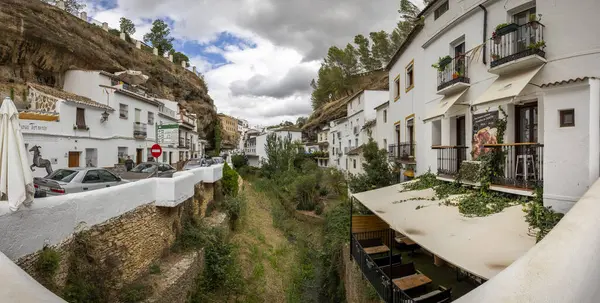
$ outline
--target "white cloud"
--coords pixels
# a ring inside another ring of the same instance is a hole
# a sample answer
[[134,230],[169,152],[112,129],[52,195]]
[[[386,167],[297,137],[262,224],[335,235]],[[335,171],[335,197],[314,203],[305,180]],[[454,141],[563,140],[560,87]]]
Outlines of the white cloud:
[[94,0],[88,0],[89,14],[117,29],[120,17],[124,16],[134,21],[138,30],[133,38],[140,39],[150,28],[150,24],[144,20],[168,17],[176,22],[171,34],[179,39],[201,43],[213,42],[223,32],[230,33],[243,41],[209,46],[204,50],[205,54],[223,55],[227,64],[210,64],[209,59],[201,56],[190,56],[191,64],[204,74],[211,95],[219,111],[246,119],[252,123],[264,125],[278,123],[284,120],[294,121],[298,116],[311,114],[310,92],[307,86],[312,78],[316,78],[321,58],[326,55],[327,48],[332,45],[345,46],[358,33],[366,34],[376,30],[391,30],[398,18],[398,0],[329,0],[199,0],[117,0],[117,7],[110,10],[100,11]]

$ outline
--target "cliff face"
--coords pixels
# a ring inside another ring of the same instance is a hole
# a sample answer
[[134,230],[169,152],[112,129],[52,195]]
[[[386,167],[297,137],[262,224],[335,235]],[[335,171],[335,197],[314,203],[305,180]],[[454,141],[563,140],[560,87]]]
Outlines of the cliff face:
[[0,31],[0,94],[8,95],[7,89],[15,88],[15,99],[19,99],[22,94],[19,90],[24,88],[24,82],[34,82],[62,89],[64,72],[71,69],[103,70],[109,72],[115,72],[129,69],[141,71],[151,77],[145,85],[151,92],[159,97],[175,100],[185,105],[200,117],[199,129],[203,137],[212,132],[212,126],[217,119],[213,104],[204,81],[193,73],[150,52],[138,49],[134,45],[104,31],[99,27],[90,24],[66,12],[36,0],[0,0],[0,23],[3,27]]

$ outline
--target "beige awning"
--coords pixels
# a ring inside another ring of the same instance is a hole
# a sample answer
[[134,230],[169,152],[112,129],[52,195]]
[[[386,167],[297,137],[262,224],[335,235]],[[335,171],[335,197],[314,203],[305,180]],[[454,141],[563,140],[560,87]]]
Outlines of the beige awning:
[[468,88],[464,90],[451,95],[446,96],[440,100],[439,105],[435,107],[428,113],[427,117],[422,121],[429,122],[439,118],[442,118],[446,113],[460,98],[467,90]]
[[352,195],[359,201],[388,224],[395,230],[405,235],[425,249],[446,261],[484,279],[489,279],[497,274],[527,252],[535,243],[535,238],[528,234],[529,227],[525,220],[521,205],[506,208],[503,212],[484,217],[466,217],[460,214],[457,206],[446,206],[438,201],[431,201],[435,192],[431,189],[417,191],[401,192],[403,185],[397,184],[392,186]]
[[540,71],[543,65],[538,68],[508,75],[499,76],[487,90],[479,97],[474,101],[472,105],[479,105],[493,101],[505,99],[509,102],[515,97],[519,95],[536,74]]

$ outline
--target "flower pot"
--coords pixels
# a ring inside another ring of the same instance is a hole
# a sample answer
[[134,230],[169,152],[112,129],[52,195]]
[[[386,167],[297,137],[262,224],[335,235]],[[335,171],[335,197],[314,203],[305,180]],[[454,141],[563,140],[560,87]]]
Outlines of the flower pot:
[[529,24],[529,27],[530,25],[531,29],[536,30],[538,29],[539,23],[540,22],[535,21],[531,21]]
[[453,79],[457,79],[459,76],[459,74],[458,73],[454,73],[452,76]]
[[511,23],[509,24],[496,30],[496,34],[499,36],[505,35],[509,33],[513,32],[517,30],[519,26],[515,23]]
[[452,58],[448,57],[443,58],[439,63],[438,62],[440,68],[443,70],[446,66],[452,62]]

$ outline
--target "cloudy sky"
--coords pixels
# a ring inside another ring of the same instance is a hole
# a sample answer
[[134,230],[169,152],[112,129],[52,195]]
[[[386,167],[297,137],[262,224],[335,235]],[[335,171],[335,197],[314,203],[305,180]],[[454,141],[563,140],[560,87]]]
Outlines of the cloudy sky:
[[134,37],[139,39],[150,30],[152,20],[159,18],[166,21],[171,27],[176,49],[188,55],[191,61],[204,75],[209,88],[209,92],[220,112],[249,120],[251,124],[271,125],[286,120],[295,121],[297,117],[310,115],[310,80],[315,78],[322,59],[330,45],[345,46],[358,33],[366,34],[376,30],[391,30],[397,21],[399,0],[86,0],[88,14],[97,20],[108,23],[113,28],[118,28],[120,16],[124,16],[134,21],[137,31]]

